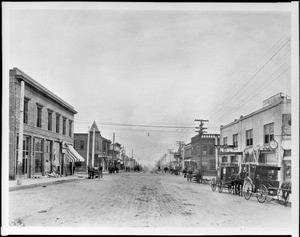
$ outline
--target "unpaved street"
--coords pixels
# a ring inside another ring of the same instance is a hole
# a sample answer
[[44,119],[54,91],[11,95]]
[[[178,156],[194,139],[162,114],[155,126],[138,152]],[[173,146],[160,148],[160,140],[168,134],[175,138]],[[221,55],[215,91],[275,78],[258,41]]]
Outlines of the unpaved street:
[[144,172],[137,173],[132,173],[106,174],[102,180],[97,179],[93,180],[84,179],[73,182],[9,192],[9,220],[11,225],[34,226],[85,227],[89,226],[98,227],[256,227],[289,228],[291,220],[291,207],[285,207],[273,202],[261,204],[253,197],[247,201],[242,197],[231,195],[225,190],[221,193],[213,192],[208,184],[189,183],[181,176],[167,174]]

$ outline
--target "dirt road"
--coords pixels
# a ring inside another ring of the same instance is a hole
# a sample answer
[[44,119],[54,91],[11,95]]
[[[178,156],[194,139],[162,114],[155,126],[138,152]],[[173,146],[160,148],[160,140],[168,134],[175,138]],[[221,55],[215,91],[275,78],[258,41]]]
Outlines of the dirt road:
[[226,192],[220,193],[212,191],[209,184],[188,183],[182,176],[167,174],[146,173],[142,172],[138,173],[132,173],[106,174],[102,180],[97,179],[93,180],[84,179],[74,182],[9,192],[9,220],[11,225],[36,226],[41,227],[45,226],[74,227],[85,227],[89,226],[98,227],[256,227],[289,228],[291,221],[291,207],[285,207],[273,202],[261,204],[254,198],[247,201],[242,197],[231,195]]

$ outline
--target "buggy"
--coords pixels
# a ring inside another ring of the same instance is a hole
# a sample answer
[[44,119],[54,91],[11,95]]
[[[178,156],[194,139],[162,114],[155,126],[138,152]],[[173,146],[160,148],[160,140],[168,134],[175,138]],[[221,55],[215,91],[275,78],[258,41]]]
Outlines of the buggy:
[[230,164],[231,165],[221,165],[217,170],[217,176],[216,178],[212,178],[211,183],[211,188],[214,192],[218,187],[218,190],[221,194],[223,190],[223,188],[227,188],[228,192],[231,193],[232,191],[232,184],[235,180],[231,179],[236,175],[238,175],[239,171],[239,166]]
[[263,165],[251,165],[250,167],[249,174],[245,181],[244,188],[243,193],[244,191],[244,199],[249,200],[254,193],[257,199],[260,203],[264,203],[267,199],[268,203],[272,200],[277,200],[280,204],[285,205],[289,200],[289,195],[291,192],[291,182],[283,182],[279,188],[279,181],[277,181],[277,173],[281,168],[277,166]]

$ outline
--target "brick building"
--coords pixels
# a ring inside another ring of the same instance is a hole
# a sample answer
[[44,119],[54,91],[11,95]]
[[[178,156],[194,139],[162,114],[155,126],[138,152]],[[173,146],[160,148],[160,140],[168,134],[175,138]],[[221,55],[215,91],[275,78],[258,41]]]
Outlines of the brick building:
[[77,113],[74,108],[33,79],[17,68],[12,68],[9,74],[9,179],[16,179],[16,177],[30,178],[36,175],[45,175],[53,171],[63,175],[74,173],[72,167],[75,161],[83,160],[72,147],[73,141],[73,133],[74,115]]
[[221,145],[224,147],[220,149],[218,164],[228,164],[232,163],[241,167],[245,166],[247,172],[251,172],[253,165],[258,164],[277,166],[281,167],[281,169],[277,176],[278,181],[291,180],[291,99],[287,98],[287,96],[281,93],[279,93],[264,101],[262,108],[250,114],[241,117],[228,124],[221,127]]
[[215,174],[216,172],[216,151],[215,144],[219,144],[219,134],[199,134],[191,138],[191,167],[194,169],[204,169],[207,175],[208,174]]

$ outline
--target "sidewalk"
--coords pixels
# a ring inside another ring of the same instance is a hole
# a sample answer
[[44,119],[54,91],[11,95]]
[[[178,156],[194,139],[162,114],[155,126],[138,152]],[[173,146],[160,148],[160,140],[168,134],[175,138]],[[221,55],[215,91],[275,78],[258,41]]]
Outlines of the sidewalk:
[[[58,184],[68,182],[70,182],[82,179],[87,179],[88,177],[87,173],[85,172],[75,172],[75,174],[73,175],[66,176],[54,178],[54,177],[49,178],[44,176],[41,176],[41,178],[31,178],[22,179],[22,184],[20,185],[17,184],[17,180],[10,180],[9,183],[9,191],[14,191],[24,189],[37,187],[42,186]],[[103,171],[103,175],[109,174],[108,173],[108,171]],[[120,171],[121,174],[124,171]]]

